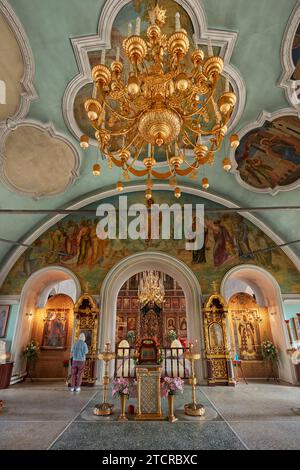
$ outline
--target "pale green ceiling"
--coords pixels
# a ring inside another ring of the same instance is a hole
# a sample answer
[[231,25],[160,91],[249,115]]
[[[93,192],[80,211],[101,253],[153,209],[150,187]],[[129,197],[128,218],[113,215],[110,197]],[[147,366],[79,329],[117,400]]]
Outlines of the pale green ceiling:
[[[52,121],[58,131],[65,133],[81,152],[78,142],[72,137],[63,120],[61,102],[66,85],[78,72],[77,66],[70,41],[73,37],[96,34],[99,16],[104,1],[86,0],[10,0],[10,4],[20,20],[26,32],[34,55],[36,70],[34,84],[40,99],[31,103],[28,118],[38,120],[44,123]],[[231,62],[239,71],[246,83],[247,99],[245,110],[236,130],[255,120],[263,109],[271,112],[289,106],[282,89],[278,87],[277,83],[282,71],[280,56],[281,43],[285,28],[296,1],[289,0],[201,0],[207,15],[208,27],[239,32]],[[91,148],[83,157],[83,163],[80,172],[80,178],[65,193],[58,196],[37,201],[12,193],[0,184],[0,207],[5,209],[54,208],[63,207],[73,200],[91,191],[114,185],[119,174],[111,171],[104,165],[102,176],[98,178],[93,177],[90,170],[96,151]],[[241,205],[261,206],[272,205],[291,205],[300,203],[300,189],[280,193],[275,196],[251,192],[238,184],[234,176],[226,174],[221,170],[220,165],[216,165],[206,170],[206,175],[210,178],[211,184],[210,192],[223,196]],[[286,212],[265,212],[258,216],[285,241],[299,238],[300,222],[298,214]],[[19,240],[41,220],[44,216],[4,216],[0,215],[0,237]],[[0,260],[7,254],[10,247],[0,242]],[[300,245],[292,247],[296,253],[300,256]],[[188,184],[197,185],[197,181],[192,183],[187,179]]]

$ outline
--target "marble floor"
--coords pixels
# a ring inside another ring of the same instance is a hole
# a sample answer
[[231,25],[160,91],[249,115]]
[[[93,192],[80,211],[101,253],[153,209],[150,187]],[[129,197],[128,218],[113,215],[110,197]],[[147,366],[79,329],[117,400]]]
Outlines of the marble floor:
[[[4,407],[0,414],[0,449],[98,449],[102,450],[117,449],[171,450],[210,449],[300,449],[300,388],[271,382],[251,382],[247,385],[241,382],[235,387],[197,387],[197,401],[205,406],[206,413],[202,420],[185,417],[182,406],[190,401],[191,391],[187,385],[183,395],[176,397],[176,414],[179,420],[173,424],[166,421],[152,422],[137,422],[132,419],[124,423],[117,422],[119,403],[115,400],[115,413],[112,417],[104,418],[93,416],[93,406],[100,401],[100,388],[83,388],[79,394],[70,393],[63,382],[37,380],[33,382],[24,382],[0,391],[0,397],[4,402]],[[167,402],[163,400],[164,413],[167,413]]]

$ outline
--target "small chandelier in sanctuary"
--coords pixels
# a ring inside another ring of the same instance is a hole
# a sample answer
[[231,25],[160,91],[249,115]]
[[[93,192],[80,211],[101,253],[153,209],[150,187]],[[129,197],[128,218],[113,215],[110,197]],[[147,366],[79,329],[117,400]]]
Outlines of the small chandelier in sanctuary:
[[164,303],[165,292],[163,282],[158,272],[152,271],[146,271],[142,273],[142,277],[139,284],[138,291],[138,297],[140,305],[140,308],[142,308],[149,303],[154,303],[160,307]]
[[[146,178],[146,197],[152,198],[152,179],[167,180],[174,189],[175,196],[180,197],[180,191],[177,185],[177,176],[196,176],[198,170],[205,164],[213,165],[215,153],[220,149],[227,131],[227,126],[236,103],[236,95],[230,90],[228,78],[222,83],[223,59],[213,53],[212,45],[209,41],[207,56],[194,40],[192,47],[186,30],[181,27],[180,14],[176,12],[173,33],[168,37],[161,31],[166,19],[166,11],[157,5],[149,13],[149,24],[143,38],[141,34],[141,19],[137,18],[134,34],[132,31],[132,24],[128,24],[128,37],[123,40],[123,50],[126,56],[126,61],[122,62],[120,58],[120,47],[116,51],[116,57],[109,67],[105,60],[106,51],[102,50],[100,63],[92,68],[93,90],[91,98],[85,101],[85,110],[94,132],[101,153],[107,160],[110,167],[115,166],[120,168],[124,179],[128,180],[131,175]],[[240,144],[237,135],[231,135],[230,144],[234,149]],[[83,134],[80,141],[83,148],[89,147],[89,137]],[[223,162],[223,167],[227,172],[230,168],[230,161],[226,158]],[[119,180],[117,189],[123,188],[123,184]]]

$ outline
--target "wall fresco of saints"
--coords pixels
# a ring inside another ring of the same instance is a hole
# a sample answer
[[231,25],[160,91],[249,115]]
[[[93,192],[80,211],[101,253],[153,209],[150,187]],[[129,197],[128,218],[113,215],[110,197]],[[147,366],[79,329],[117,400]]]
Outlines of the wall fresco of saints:
[[300,177],[300,123],[298,117],[294,116],[284,116],[270,121],[266,121],[262,127],[252,130],[241,139],[240,145],[236,151],[235,156],[238,166],[237,168],[243,181],[253,187],[260,189],[272,189],[287,186],[297,182]]
[[[58,265],[63,266],[74,272],[83,286],[88,281],[91,293],[99,294],[102,282],[108,272],[114,265],[125,257],[143,251],[162,251],[186,263],[194,272],[204,293],[210,293],[212,280],[221,280],[228,270],[238,264],[252,264],[260,266],[269,271],[277,280],[283,293],[298,292],[300,275],[296,268],[285,254],[279,249],[253,253],[254,251],[274,246],[274,242],[249,221],[238,214],[225,214],[221,211],[212,213],[206,212],[204,225],[205,233],[203,248],[191,252],[185,249],[186,240],[154,240],[149,237],[145,240],[99,239],[96,233],[98,218],[77,214],[66,217],[45,232],[33,244],[19,259],[9,273],[1,289],[2,294],[19,294],[28,277],[37,270],[45,266]],[[180,203],[204,204],[206,209],[220,207],[215,203],[183,193]],[[174,194],[156,191],[153,196],[156,204],[164,203],[174,204]],[[144,193],[128,194],[128,205],[138,202],[144,203]],[[118,201],[116,196],[104,200],[117,206]],[[87,209],[96,209],[98,205],[92,204]]]

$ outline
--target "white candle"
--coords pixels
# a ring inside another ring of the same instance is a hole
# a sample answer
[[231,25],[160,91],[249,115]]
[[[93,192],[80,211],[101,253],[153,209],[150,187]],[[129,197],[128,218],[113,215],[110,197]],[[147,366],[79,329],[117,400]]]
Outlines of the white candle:
[[139,36],[140,35],[141,21],[140,17],[137,17],[136,22],[136,26],[135,35]]
[[120,47],[117,47],[116,50],[116,61],[119,62],[120,58]]
[[128,25],[128,36],[131,36],[132,34],[132,25],[130,22]]
[[227,75],[225,78],[225,92],[229,92],[229,78]]
[[101,51],[101,64],[105,64],[105,61],[106,51],[107,50],[103,49]]
[[211,38],[209,38],[208,41],[208,54],[211,58],[213,55],[213,49],[211,41]]
[[198,45],[197,44],[196,35],[194,32],[193,36],[193,40],[195,49],[197,49]]
[[175,30],[178,31],[181,29],[180,18],[180,14],[178,11],[175,15]]

